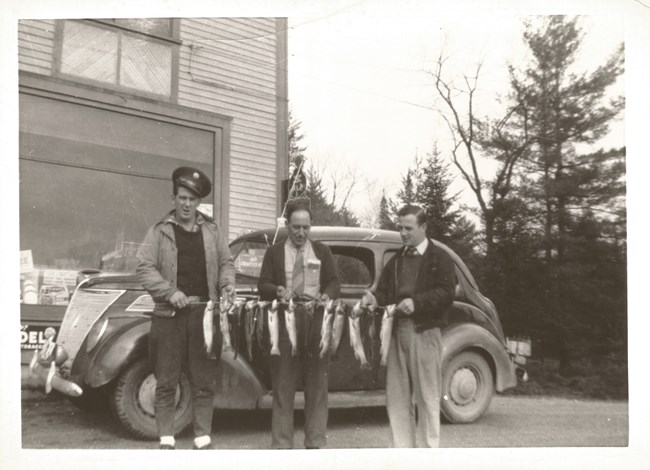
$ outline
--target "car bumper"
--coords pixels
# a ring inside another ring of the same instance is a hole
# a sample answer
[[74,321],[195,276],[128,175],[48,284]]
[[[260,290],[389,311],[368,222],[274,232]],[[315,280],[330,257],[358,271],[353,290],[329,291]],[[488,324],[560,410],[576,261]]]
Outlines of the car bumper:
[[38,361],[38,353],[36,350],[29,367],[32,374],[36,375],[45,381],[45,389],[47,394],[53,389],[72,397],[78,397],[82,395],[83,391],[81,387],[75,383],[67,380],[63,378],[59,375],[53,362],[51,363],[50,367],[45,367],[40,363]]

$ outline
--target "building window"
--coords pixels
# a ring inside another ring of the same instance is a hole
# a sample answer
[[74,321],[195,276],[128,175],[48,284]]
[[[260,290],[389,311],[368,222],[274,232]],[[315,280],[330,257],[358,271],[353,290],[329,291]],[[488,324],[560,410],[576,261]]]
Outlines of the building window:
[[111,86],[159,96],[172,97],[173,81],[178,41],[173,36],[173,19],[138,19],[85,20],[87,21],[63,20],[61,31],[62,36],[59,71],[63,75]]

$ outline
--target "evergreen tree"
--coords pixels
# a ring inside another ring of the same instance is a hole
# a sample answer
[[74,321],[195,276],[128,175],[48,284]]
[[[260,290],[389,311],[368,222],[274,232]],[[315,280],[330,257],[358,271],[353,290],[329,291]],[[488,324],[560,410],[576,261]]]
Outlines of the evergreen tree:
[[382,197],[380,202],[378,220],[377,224],[379,229],[392,230],[396,230],[396,226],[395,223],[391,217],[391,213],[389,209],[389,204],[384,192],[382,192]]
[[[532,57],[531,62],[526,70],[520,73],[510,68],[511,84],[519,104],[514,110],[519,119],[520,129],[525,128],[534,135],[534,144],[526,161],[527,185],[537,189],[532,201],[544,215],[545,253],[548,260],[555,256],[561,261],[565,255],[572,218],[581,216],[590,198],[587,179],[593,182],[603,178],[614,182],[622,175],[621,152],[602,152],[583,154],[577,150],[579,144],[596,144],[609,130],[609,125],[623,108],[624,102],[621,96],[606,101],[605,93],[623,71],[623,46],[619,47],[608,61],[590,74],[576,74],[571,71],[577,58],[583,35],[577,19],[560,16],[550,16],[541,18],[540,23],[527,22],[524,38]],[[611,186],[608,198],[620,196],[622,184]],[[599,191],[595,187],[592,195]]]

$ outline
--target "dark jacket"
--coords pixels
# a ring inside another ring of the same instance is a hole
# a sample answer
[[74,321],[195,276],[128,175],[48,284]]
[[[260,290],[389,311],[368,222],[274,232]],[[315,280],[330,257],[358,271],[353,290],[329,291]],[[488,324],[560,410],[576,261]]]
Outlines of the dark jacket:
[[[455,293],[456,279],[454,262],[444,250],[434,245],[433,241],[429,238],[429,243],[421,262],[416,281],[415,292],[413,299],[415,308],[412,317],[416,325],[416,330],[421,331],[432,328],[444,326],[446,319],[446,313],[453,302]],[[379,305],[388,305],[397,303],[397,273],[401,271],[402,256],[404,249],[391,258],[384,268],[375,294]]]
[[[262,301],[269,301],[276,298],[277,290],[278,286],[286,286],[285,265],[285,252],[284,248],[285,240],[275,244],[268,249],[265,254],[258,283],[258,292]],[[312,248],[315,255],[321,262],[320,279],[320,294],[326,294],[332,299],[338,298],[340,294],[340,284],[337,273],[335,262],[329,247],[322,243],[314,241],[311,241]]]

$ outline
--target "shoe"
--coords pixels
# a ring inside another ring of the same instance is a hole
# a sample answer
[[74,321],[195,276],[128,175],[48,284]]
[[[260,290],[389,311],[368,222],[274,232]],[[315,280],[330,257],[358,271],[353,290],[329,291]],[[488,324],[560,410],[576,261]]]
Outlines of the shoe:
[[162,450],[175,450],[175,446],[168,444],[160,444],[159,449]]
[[193,446],[193,450],[211,450],[213,449],[211,444],[207,444],[203,446],[200,446],[200,447],[195,444]]

